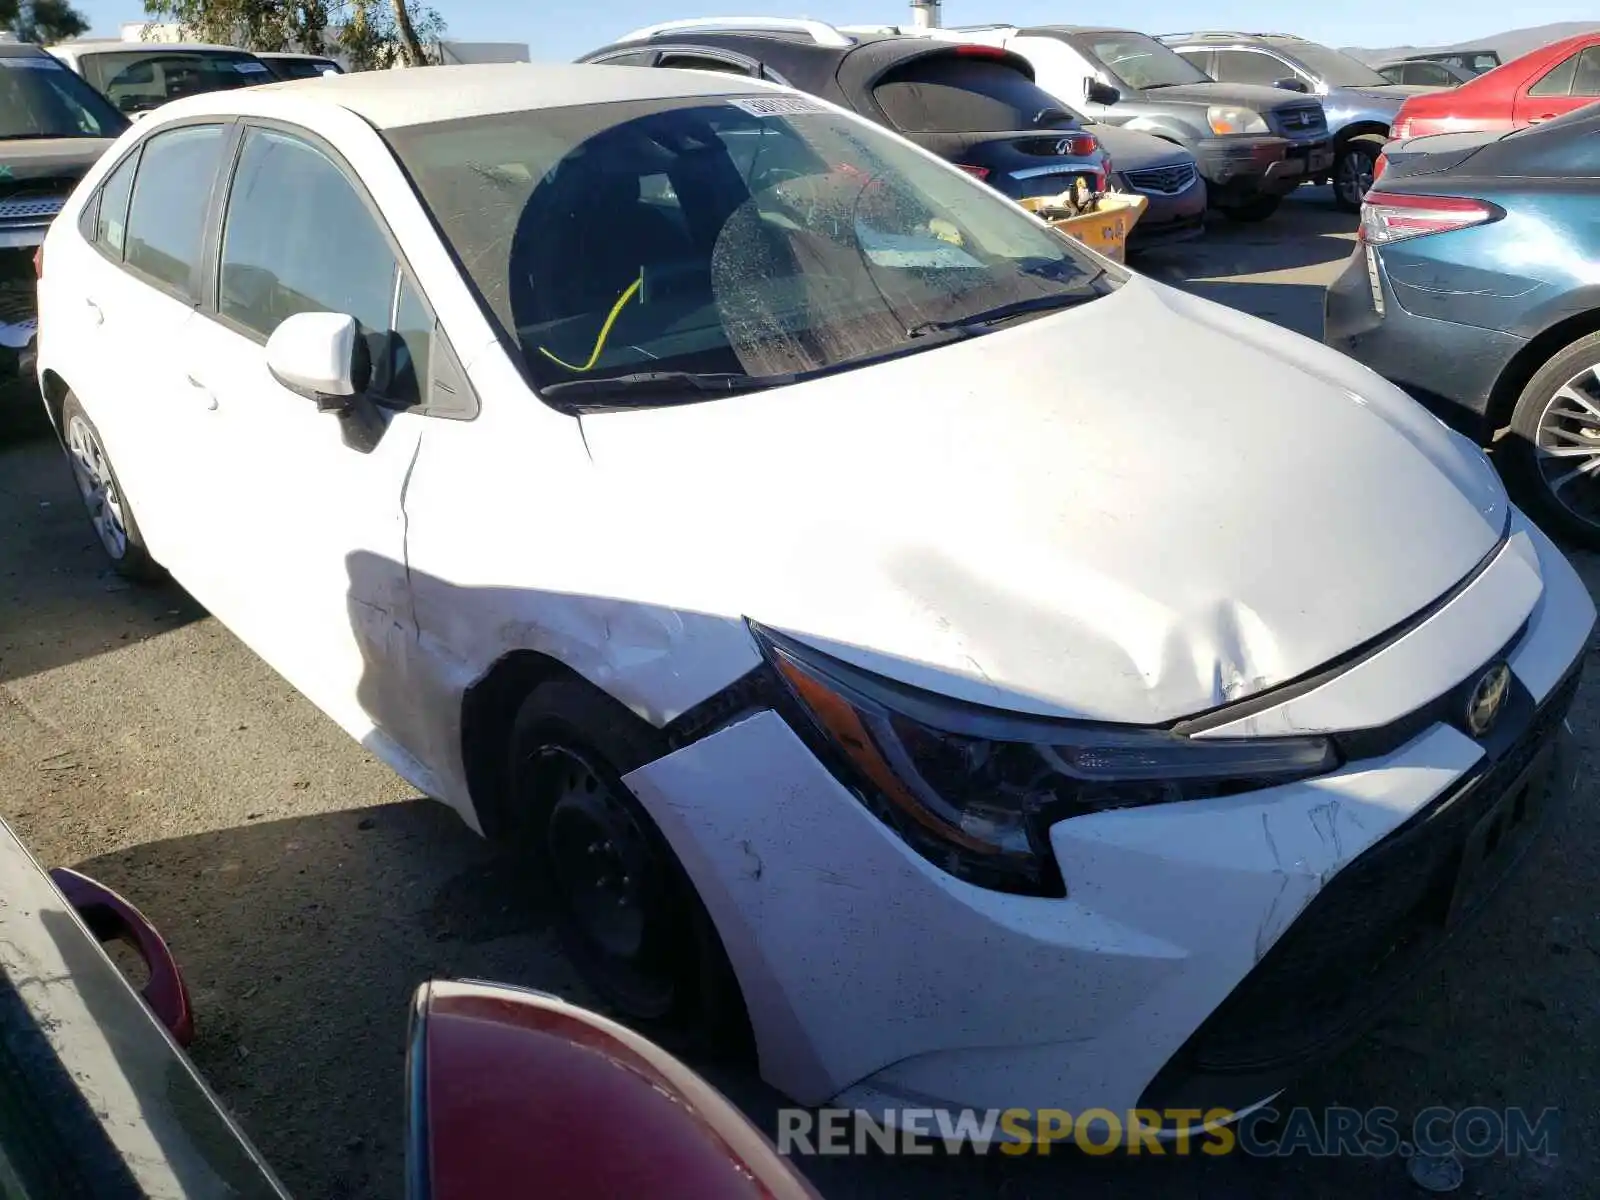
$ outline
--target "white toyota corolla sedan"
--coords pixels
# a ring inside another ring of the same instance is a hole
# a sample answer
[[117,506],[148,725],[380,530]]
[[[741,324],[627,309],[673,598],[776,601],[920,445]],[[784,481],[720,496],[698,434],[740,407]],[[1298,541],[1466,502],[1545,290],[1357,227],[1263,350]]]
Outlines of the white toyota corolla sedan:
[[548,888],[567,944],[605,1000],[630,1019],[751,1037],[768,1081],[801,1102],[886,1106],[1244,1108],[1344,1041],[1489,893],[1572,776],[1566,716],[1596,611],[1569,563],[1513,505],[1482,454],[1369,371],[1320,345],[1111,265],[901,138],[807,96],[732,75],[515,64],[358,74],[180,99],[123,135],[78,188],[42,247],[39,364],[46,401],[106,551],[135,577],[166,571],[350,734],[486,834],[513,841]]

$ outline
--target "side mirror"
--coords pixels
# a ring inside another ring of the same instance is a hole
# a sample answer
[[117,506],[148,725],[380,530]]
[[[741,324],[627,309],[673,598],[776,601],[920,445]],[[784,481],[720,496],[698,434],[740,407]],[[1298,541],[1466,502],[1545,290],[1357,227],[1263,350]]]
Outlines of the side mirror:
[[1085,97],[1088,102],[1101,105],[1115,105],[1121,98],[1121,94],[1118,89],[1097,79],[1091,78],[1085,82]]
[[266,344],[266,363],[274,379],[288,389],[316,402],[320,411],[343,412],[353,397],[365,390],[370,380],[370,363],[365,342],[353,317],[343,313],[309,312],[292,315],[277,326]]
[[1300,93],[1308,93],[1310,89],[1304,81],[1296,77],[1289,77],[1274,81],[1273,87]]

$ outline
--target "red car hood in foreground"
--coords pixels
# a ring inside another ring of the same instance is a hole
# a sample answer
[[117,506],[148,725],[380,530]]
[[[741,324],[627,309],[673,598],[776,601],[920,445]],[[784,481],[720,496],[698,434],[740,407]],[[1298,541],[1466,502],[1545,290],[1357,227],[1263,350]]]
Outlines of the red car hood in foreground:
[[476,1200],[526,1194],[549,1200],[647,1196],[657,1200],[821,1200],[794,1168],[721,1094],[670,1054],[614,1022],[545,994],[496,985],[437,981],[422,985],[415,998],[407,1069],[410,1101],[407,1161],[408,1200]]

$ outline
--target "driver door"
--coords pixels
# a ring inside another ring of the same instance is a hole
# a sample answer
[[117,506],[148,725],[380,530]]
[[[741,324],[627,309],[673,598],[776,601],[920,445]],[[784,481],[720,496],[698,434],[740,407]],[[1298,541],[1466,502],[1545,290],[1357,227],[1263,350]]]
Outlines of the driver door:
[[[309,698],[358,739],[386,725],[381,701],[399,690],[382,686],[414,631],[405,566],[403,490],[428,417],[402,410],[416,399],[416,378],[424,378],[432,318],[404,270],[381,218],[335,154],[309,136],[254,126],[246,128],[222,224],[214,310],[196,315],[184,367],[211,404],[209,437],[219,478],[212,521],[235,545],[227,578],[218,581],[212,610]],[[375,420],[365,425],[328,412],[277,382],[267,365],[266,342],[283,319],[302,312],[338,312],[356,318],[375,365],[371,386],[360,402]]]

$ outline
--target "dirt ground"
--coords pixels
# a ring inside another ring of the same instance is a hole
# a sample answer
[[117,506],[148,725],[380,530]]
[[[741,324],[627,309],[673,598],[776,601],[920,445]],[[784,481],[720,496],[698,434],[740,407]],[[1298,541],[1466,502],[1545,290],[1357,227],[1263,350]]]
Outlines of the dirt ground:
[[[0,447],[0,812],[47,865],[75,865],[130,895],[166,932],[193,986],[199,1033],[192,1056],[296,1194],[326,1200],[400,1196],[403,1034],[411,989],[430,976],[492,977],[583,998],[582,990],[515,876],[443,807],[421,799],[319,714],[177,588],[133,589],[106,572],[54,446],[39,439]],[[1425,976],[1364,1043],[1299,1083],[1288,1103],[1397,1108],[1404,1119],[1426,1105],[1557,1108],[1563,1116],[1557,1157],[1469,1162],[1463,1196],[1590,1197],[1599,1165],[1592,1132],[1600,1115],[1600,794],[1592,775],[1600,745],[1600,671],[1592,671],[1572,717],[1585,751],[1580,795],[1553,824],[1474,933]],[[806,1167],[827,1198],[906,1198],[1406,1196],[1418,1194],[1401,1159],[1097,1159],[1060,1153],[1047,1160],[814,1159]],[[1353,223],[1312,192],[1260,227],[1218,226],[1206,241],[1136,263],[1150,273],[1316,337],[1323,289],[1350,251]],[[778,1098],[751,1076],[714,1070],[711,1077],[770,1131]],[[1600,587],[1600,559],[1576,556],[1591,587]]]

